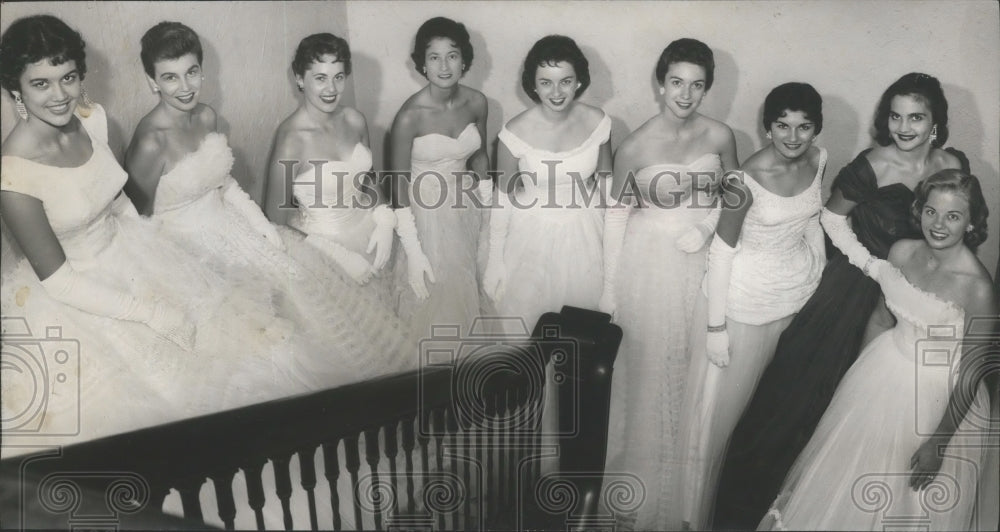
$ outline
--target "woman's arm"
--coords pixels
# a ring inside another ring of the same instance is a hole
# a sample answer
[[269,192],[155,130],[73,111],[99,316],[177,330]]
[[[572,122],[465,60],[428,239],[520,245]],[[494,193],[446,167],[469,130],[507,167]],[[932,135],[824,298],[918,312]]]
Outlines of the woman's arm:
[[137,130],[126,152],[125,168],[129,175],[124,190],[131,200],[139,213],[145,216],[151,216],[153,212],[156,189],[165,168],[165,162],[162,156],[162,146],[155,134],[147,134]]
[[637,194],[634,174],[636,165],[632,145],[625,141],[614,160],[610,194],[604,216],[603,251],[604,284],[598,308],[603,312],[614,315],[617,305],[616,287],[618,266],[628,221],[633,204],[633,195]]
[[504,251],[510,219],[515,202],[511,202],[517,183],[518,162],[502,140],[498,143],[497,158],[497,165],[498,175],[496,204],[491,213],[489,232],[489,243],[487,264],[483,276],[483,289],[494,302],[503,297],[507,274],[504,261]]
[[709,250],[708,271],[706,275],[708,328],[707,333],[707,356],[712,363],[720,367],[728,366],[730,355],[730,349],[728,333],[726,329],[726,315],[732,263],[738,250],[737,246],[745,217],[753,201],[751,192],[738,176],[731,174],[724,179],[722,195],[722,208],[716,233]]
[[736,143],[734,134],[730,128],[724,125],[723,140],[718,152],[722,163],[722,169],[724,173],[729,171],[736,170],[739,166]]
[[286,226],[290,217],[295,208],[293,201],[293,183],[295,174],[299,167],[298,151],[292,138],[280,125],[274,137],[269,157],[268,168],[264,190],[263,211],[266,217],[273,223]]
[[393,206],[397,208],[410,206],[409,189],[410,181],[412,146],[416,128],[416,118],[403,107],[396,116],[391,127],[390,138],[390,168],[388,173],[391,179],[392,189],[391,197]]
[[10,191],[1,191],[0,196],[0,215],[17,243],[31,265],[46,291],[53,299],[86,312],[110,318],[144,323],[162,336],[186,349],[190,349],[194,343],[195,328],[193,323],[178,309],[168,304],[134,296],[128,292],[103,284],[95,278],[77,273],[70,265],[46,215],[41,201],[34,197]]

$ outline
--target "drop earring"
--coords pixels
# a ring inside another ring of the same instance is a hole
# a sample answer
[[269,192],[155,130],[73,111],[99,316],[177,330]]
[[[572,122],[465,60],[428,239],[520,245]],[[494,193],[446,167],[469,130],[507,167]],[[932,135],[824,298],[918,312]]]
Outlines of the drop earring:
[[772,139],[772,134],[769,130],[767,133],[766,131],[766,138],[770,140]]
[[936,142],[937,136],[937,125],[935,124],[932,128],[930,135],[930,140],[932,144]]
[[18,115],[21,119],[26,121],[29,119],[25,104],[24,103],[19,92],[15,92],[13,93],[15,100],[15,108]]
[[95,103],[91,100],[87,92],[85,87],[81,86],[81,99],[85,107],[89,108],[93,107]]

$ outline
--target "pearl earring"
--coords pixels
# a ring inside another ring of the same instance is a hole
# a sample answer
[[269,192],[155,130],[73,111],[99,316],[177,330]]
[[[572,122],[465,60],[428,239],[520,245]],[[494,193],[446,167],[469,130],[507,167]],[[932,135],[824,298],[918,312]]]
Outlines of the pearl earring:
[[25,104],[24,103],[19,92],[14,92],[13,94],[15,98],[15,108],[18,115],[21,119],[26,121],[29,119]]
[[659,94],[661,95],[665,95],[665,88],[661,86],[658,90]]
[[770,140],[772,139],[772,134],[769,130],[766,134],[766,138]]

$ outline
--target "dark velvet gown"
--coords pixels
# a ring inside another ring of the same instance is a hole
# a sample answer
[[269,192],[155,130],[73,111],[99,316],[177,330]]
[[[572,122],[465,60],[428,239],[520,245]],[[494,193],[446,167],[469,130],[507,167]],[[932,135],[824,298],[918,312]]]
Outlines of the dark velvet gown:
[[[720,480],[713,523],[715,529],[754,529],[767,511],[791,466],[812,435],[842,377],[858,356],[868,321],[881,295],[878,283],[866,276],[828,241],[828,262],[817,290],[782,334],[772,361],[759,382],[755,394],[731,437]],[[904,238],[921,238],[920,229],[912,222],[911,209],[915,194],[901,182],[880,188],[873,170],[866,157],[867,149],[841,170],[833,184],[847,199],[857,203],[850,214],[852,227],[860,242],[875,256],[884,259],[893,243]],[[968,170],[967,158],[960,151],[948,149],[962,161],[963,169]]]

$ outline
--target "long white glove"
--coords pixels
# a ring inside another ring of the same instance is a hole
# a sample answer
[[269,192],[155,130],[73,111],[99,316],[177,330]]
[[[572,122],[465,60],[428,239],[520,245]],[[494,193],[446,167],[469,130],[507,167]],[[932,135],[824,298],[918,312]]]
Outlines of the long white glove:
[[376,271],[364,256],[348,249],[331,239],[316,235],[308,235],[305,239],[306,243],[316,248],[331,258],[356,282],[363,285],[369,281]]
[[243,216],[252,230],[262,236],[277,249],[284,250],[285,246],[276,229],[265,216],[258,205],[239,185],[232,177],[228,177],[223,192],[223,200]]
[[102,284],[98,281],[80,274],[73,269],[67,261],[63,265],[41,283],[51,297],[63,303],[93,314],[116,319],[143,323],[160,335],[188,351],[193,347],[196,330],[193,322],[179,309],[167,303],[136,297],[126,292]]
[[857,237],[851,228],[846,216],[840,215],[824,208],[821,213],[820,219],[823,227],[833,243],[848,258],[849,262],[862,270],[864,274],[878,280],[877,274],[881,268],[871,268],[879,260],[872,255],[868,249],[858,241]]
[[724,367],[728,365],[730,358],[728,333],[726,329],[726,315],[727,303],[733,260],[739,248],[739,243],[736,248],[730,247],[721,237],[716,236],[713,240],[709,250],[708,259],[708,271],[706,276],[708,325],[707,340],[707,356],[712,363],[720,367]]
[[599,304],[599,311],[614,315],[617,306],[616,283],[620,257],[628,221],[632,207],[631,203],[611,201],[605,212],[603,242],[603,257],[604,281],[602,294]]
[[407,256],[408,277],[410,285],[419,299],[425,299],[430,295],[425,283],[424,273],[432,284],[436,281],[430,262],[424,253],[419,240],[414,217],[410,207],[395,209],[396,221],[396,231],[400,238],[400,242]]
[[375,227],[370,237],[366,251],[367,254],[375,250],[375,255],[373,267],[375,271],[381,270],[388,261],[391,251],[396,223],[396,217],[392,210],[386,204],[379,204],[373,211],[373,218],[375,223]]
[[695,224],[687,231],[676,239],[674,244],[677,249],[689,253],[694,253],[702,249],[711,239],[714,234],[721,212],[721,207],[716,207],[701,221]]
[[483,288],[487,295],[495,302],[500,300],[504,294],[507,275],[504,259],[505,244],[512,211],[509,194],[499,189],[496,200],[496,206],[491,213],[489,233],[489,246],[487,263],[483,278]]

